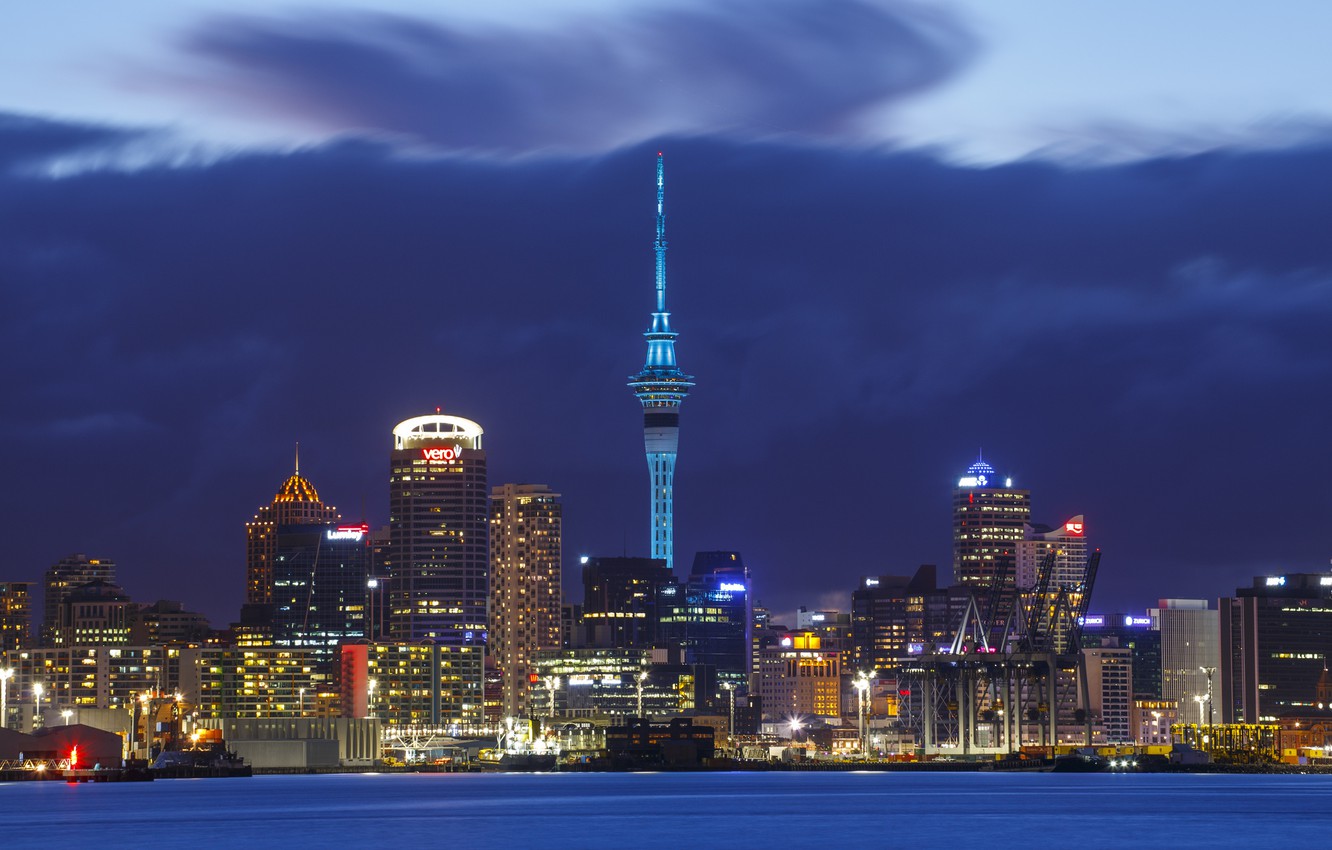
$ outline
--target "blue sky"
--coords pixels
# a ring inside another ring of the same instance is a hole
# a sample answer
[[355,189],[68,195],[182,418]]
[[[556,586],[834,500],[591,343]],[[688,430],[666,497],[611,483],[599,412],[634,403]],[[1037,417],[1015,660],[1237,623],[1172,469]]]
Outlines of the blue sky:
[[677,551],[740,549],[755,571],[759,596],[773,608],[844,607],[858,576],[949,564],[949,488],[977,451],[1032,492],[1036,520],[1054,524],[1080,512],[1105,553],[1098,608],[1143,608],[1161,597],[1220,596],[1262,571],[1323,568],[1328,552],[1328,328],[1332,315],[1332,139],[1326,4],[965,2],[750,0],[706,4],[505,2],[463,12],[445,4],[122,2],[113,11],[55,0],[0,10],[0,31],[19,35],[0,54],[0,280],[9,308],[0,319],[0,358],[14,365],[0,417],[0,509],[23,534],[0,557],[0,579],[30,579],[73,550],[116,559],[135,598],[174,597],[224,623],[235,617],[243,588],[243,524],[288,475],[292,443],[302,441],[302,467],[328,501],[376,523],[386,520],[385,463],[392,424],[440,404],[485,426],[493,481],[540,481],[565,494],[567,558],[646,549],[648,496],[636,402],[623,383],[641,365],[651,296],[655,152],[666,149],[670,295],[681,365],[699,381],[684,409],[677,488]]

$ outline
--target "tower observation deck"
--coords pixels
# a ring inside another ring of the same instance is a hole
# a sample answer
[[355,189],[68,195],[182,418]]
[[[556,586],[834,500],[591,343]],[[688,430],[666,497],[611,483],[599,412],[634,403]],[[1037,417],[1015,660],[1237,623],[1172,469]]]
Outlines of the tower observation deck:
[[654,241],[656,298],[650,329],[644,335],[647,341],[647,355],[643,370],[630,377],[629,385],[644,408],[644,438],[651,485],[651,557],[663,559],[673,570],[673,482],[678,446],[679,409],[693,384],[692,377],[678,369],[674,347],[677,334],[671,330],[669,313],[666,308],[665,254],[667,243],[664,237],[664,162],[660,152],[657,161],[656,237]]

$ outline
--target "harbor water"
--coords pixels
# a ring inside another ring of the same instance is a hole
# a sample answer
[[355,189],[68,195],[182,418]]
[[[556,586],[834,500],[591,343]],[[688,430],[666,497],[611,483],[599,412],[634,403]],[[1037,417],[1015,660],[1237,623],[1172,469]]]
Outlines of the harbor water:
[[0,785],[4,847],[123,847],[530,848],[822,848],[965,846],[977,848],[1312,848],[1332,845],[1332,775],[1255,775],[774,772],[768,773],[504,774],[354,774],[159,781],[148,783],[70,785],[62,782],[19,782]]

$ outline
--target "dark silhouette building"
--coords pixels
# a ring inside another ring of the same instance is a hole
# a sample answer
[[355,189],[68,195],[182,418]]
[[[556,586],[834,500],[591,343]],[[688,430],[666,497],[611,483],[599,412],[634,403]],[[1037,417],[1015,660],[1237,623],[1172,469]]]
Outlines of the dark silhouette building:
[[673,584],[674,579],[663,558],[589,557],[583,561],[584,600],[581,619],[582,626],[575,639],[575,646],[614,648],[648,648],[656,642],[659,619],[658,600],[660,588]]

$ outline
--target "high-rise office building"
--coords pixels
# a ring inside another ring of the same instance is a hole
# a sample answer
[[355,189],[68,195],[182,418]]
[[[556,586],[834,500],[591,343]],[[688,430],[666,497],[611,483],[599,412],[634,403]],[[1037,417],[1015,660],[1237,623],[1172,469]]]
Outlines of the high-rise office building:
[[450,646],[484,645],[487,626],[489,539],[489,507],[486,454],[482,447],[483,428],[475,422],[451,415],[432,414],[405,420],[393,429],[394,444],[390,464],[390,532],[392,571],[390,582],[390,634],[394,642],[409,643],[427,640]]
[[1332,654],[1332,573],[1291,573],[1256,577],[1252,587],[1237,589],[1234,597],[1220,599],[1219,612],[1221,658],[1219,693],[1213,681],[1213,719],[1219,722],[1271,722],[1287,711],[1305,710],[1316,704],[1318,687],[1325,660]]
[[752,660],[752,618],[750,574],[739,553],[726,551],[696,552],[690,574],[682,585],[672,583],[661,586],[658,591],[659,641],[663,646],[683,648],[684,663],[713,666],[719,681],[740,687],[748,684]]
[[1133,668],[1132,697],[1141,700],[1160,700],[1162,673],[1162,635],[1155,627],[1156,620],[1150,612],[1146,615],[1116,614],[1112,615],[1086,614],[1083,623],[1083,645],[1115,646],[1130,650]]
[[562,542],[562,506],[559,495],[542,484],[506,484],[493,488],[490,499],[491,533],[490,621],[489,647],[501,677],[501,716],[523,716],[527,714],[530,662],[534,651],[560,648],[562,612],[561,576]]
[[1207,722],[1205,701],[1208,685],[1208,669],[1213,671],[1213,689],[1214,718],[1220,720],[1219,671],[1221,658],[1219,611],[1209,607],[1208,600],[1190,599],[1160,599],[1158,608],[1149,610],[1149,615],[1160,635],[1161,655],[1161,699],[1177,702],[1180,722],[1203,724]]
[[320,524],[278,526],[272,568],[273,645],[277,647],[308,650],[323,662],[330,662],[337,656],[337,647],[342,643],[363,638],[367,631],[367,584],[370,560],[368,541],[370,530],[368,524],[322,523]]
[[663,559],[619,557],[584,557],[583,562],[584,601],[580,628],[574,642],[576,647],[625,648],[643,649],[652,647],[656,640],[659,617],[658,604],[659,588],[674,584],[675,580]]
[[668,569],[673,569],[673,483],[678,447],[679,412],[681,404],[694,384],[691,376],[682,372],[677,364],[674,346],[677,335],[671,329],[666,303],[665,253],[667,245],[664,235],[664,168],[662,156],[659,152],[657,163],[656,237],[654,242],[656,299],[650,329],[645,335],[648,344],[645,365],[639,373],[630,377],[629,386],[643,405],[645,447],[650,476],[651,508],[651,556],[665,561]]
[[957,584],[989,589],[996,576],[1002,575],[1006,586],[1015,586],[1018,547],[1023,538],[1025,525],[1030,522],[1030,491],[1013,488],[1012,478],[1000,478],[992,467],[982,459],[969,466],[953,491],[953,560],[954,580]]
[[[901,659],[935,648],[927,618],[926,598],[937,594],[936,567],[931,563],[919,567],[911,577],[886,575],[863,577],[858,588],[852,592],[851,630],[852,634],[851,668],[857,672],[892,671]],[[940,623],[939,627],[947,629],[948,624]]]
[[31,582],[0,582],[0,653],[32,648],[31,627]]
[[260,507],[251,521],[246,524],[247,552],[247,570],[246,601],[248,605],[271,605],[273,601],[272,590],[272,569],[276,546],[277,529],[282,526],[337,522],[340,517],[335,507],[323,503],[312,483],[300,474],[298,450],[294,473],[282,484],[270,504]]
[[45,572],[44,579],[45,590],[44,603],[44,616],[41,642],[43,646],[55,646],[60,607],[67,597],[74,589],[94,581],[114,583],[116,566],[114,562],[106,559],[91,559],[82,553],[76,553],[60,560]]

